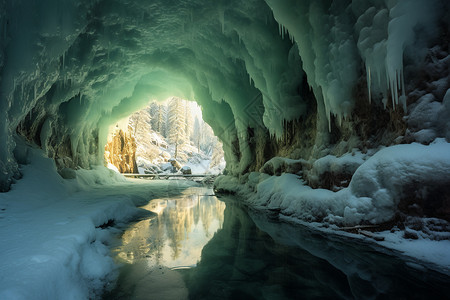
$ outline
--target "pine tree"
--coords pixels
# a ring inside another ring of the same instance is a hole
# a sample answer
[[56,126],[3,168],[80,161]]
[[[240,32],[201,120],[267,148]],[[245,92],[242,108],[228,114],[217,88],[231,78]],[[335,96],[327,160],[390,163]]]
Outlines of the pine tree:
[[153,101],[150,105],[150,114],[152,118],[151,122],[151,126],[152,130],[159,132],[161,131],[157,129],[160,127],[159,120],[159,106],[157,102],[155,101]]
[[170,101],[168,105],[167,124],[167,137],[170,143],[175,145],[175,149],[174,158],[176,159],[178,152],[178,146],[183,144],[186,140],[185,139],[186,136],[185,131],[186,126],[185,121],[185,110],[182,99],[173,97]]
[[149,107],[146,107],[146,108],[139,111],[133,114],[129,119],[129,124],[133,129],[133,133],[135,136],[139,135],[144,136],[150,131],[151,127],[151,116],[149,113]]
[[189,102],[185,100],[183,100],[185,105],[185,132],[186,142],[190,141],[192,137],[193,128],[192,115],[191,106]]
[[167,106],[163,104],[162,104],[158,106],[158,120],[157,124],[158,124],[157,130],[163,137],[167,137]]
[[195,118],[193,130],[193,137],[194,143],[197,147],[198,148],[198,152],[200,152],[201,133],[201,124],[198,117],[196,116]]

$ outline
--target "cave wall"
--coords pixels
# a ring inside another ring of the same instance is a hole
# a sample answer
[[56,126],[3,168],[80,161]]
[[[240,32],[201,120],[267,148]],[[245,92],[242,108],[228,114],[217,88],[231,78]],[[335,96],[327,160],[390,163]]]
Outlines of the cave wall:
[[380,146],[417,141],[427,143],[437,137],[450,138],[446,94],[449,87],[449,5],[445,0],[366,1],[358,0],[330,1],[260,0],[238,1],[132,1],[110,0],[88,1],[20,1],[0,0],[0,143],[4,146],[0,152],[0,190],[7,190],[12,181],[20,175],[15,150],[14,136],[19,135],[39,146],[62,167],[86,167],[103,163],[103,152],[109,125],[148,104],[151,99],[164,100],[171,95],[197,101],[202,107],[204,118],[223,142],[228,174],[237,175],[259,170],[266,161],[275,156],[313,160],[329,154],[340,155],[355,148],[363,150]]

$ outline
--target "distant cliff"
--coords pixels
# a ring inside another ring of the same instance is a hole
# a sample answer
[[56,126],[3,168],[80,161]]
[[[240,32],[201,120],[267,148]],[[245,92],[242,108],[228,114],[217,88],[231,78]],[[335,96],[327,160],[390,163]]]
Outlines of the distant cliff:
[[125,132],[121,129],[116,129],[108,139],[108,143],[105,147],[105,159],[106,163],[110,163],[116,167],[122,173],[138,173],[135,156],[136,152],[136,146],[135,139],[130,132]]

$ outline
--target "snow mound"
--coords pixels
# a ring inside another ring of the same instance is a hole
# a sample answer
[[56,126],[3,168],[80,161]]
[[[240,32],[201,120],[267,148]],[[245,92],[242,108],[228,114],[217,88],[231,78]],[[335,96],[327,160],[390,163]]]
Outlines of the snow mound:
[[[282,214],[290,216],[306,221],[320,221],[342,225],[355,225],[363,223],[379,224],[393,219],[398,208],[400,202],[410,189],[417,186],[432,187],[450,184],[450,144],[441,138],[429,145],[424,145],[415,143],[388,147],[381,150],[364,162],[362,156],[344,156],[337,168],[354,168],[359,164],[352,178],[349,186],[336,192],[326,189],[313,189],[298,175],[285,173],[280,176],[269,176],[265,174],[254,172],[249,175],[245,186],[239,185],[239,179],[226,176],[217,177],[214,188],[219,191],[229,191],[244,194],[247,202],[258,207],[280,210]],[[335,169],[329,163],[337,161],[329,156],[316,163],[317,170],[324,170]],[[426,190],[423,196],[426,198]]]
[[58,174],[54,161],[45,157],[43,153],[36,149],[29,149],[27,160],[30,164],[20,167],[24,177],[13,185],[10,192],[0,194],[0,251],[1,255],[0,266],[0,299],[89,299],[98,298],[101,294],[116,278],[116,267],[111,257],[108,245],[115,229],[105,226],[111,223],[119,224],[129,221],[144,212],[136,207],[147,200],[153,189],[147,185],[126,182],[124,177],[104,167],[95,167],[91,170],[76,170],[74,179],[64,179]]

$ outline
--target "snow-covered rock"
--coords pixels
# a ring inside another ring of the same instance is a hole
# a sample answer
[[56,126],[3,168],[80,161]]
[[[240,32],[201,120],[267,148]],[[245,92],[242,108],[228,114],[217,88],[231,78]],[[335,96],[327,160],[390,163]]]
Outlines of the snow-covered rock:
[[182,174],[186,175],[191,174],[192,174],[192,171],[190,167],[188,166],[183,166],[180,170]]
[[[384,148],[366,160],[352,156],[343,158],[338,169],[349,165],[352,169],[359,165],[354,173],[349,186],[336,192],[326,189],[313,189],[298,175],[285,173],[280,176],[271,176],[261,173],[250,173],[245,185],[240,185],[238,179],[231,176],[221,176],[216,179],[215,188],[219,191],[228,191],[244,194],[247,202],[255,206],[276,209],[280,209],[280,213],[306,221],[320,221],[335,224],[350,226],[365,223],[377,224],[394,220],[396,213],[402,211],[405,201],[410,205],[422,205],[425,211],[427,205],[434,205],[434,209],[428,210],[428,216],[437,216],[446,218],[449,202],[445,193],[440,195],[434,191],[445,190],[450,184],[450,144],[443,140],[439,139],[429,145],[411,144],[398,145]],[[337,159],[329,157],[319,163],[331,162]],[[410,204],[412,190],[414,193],[414,202]],[[316,166],[318,170],[328,170],[329,167],[324,168]]]

